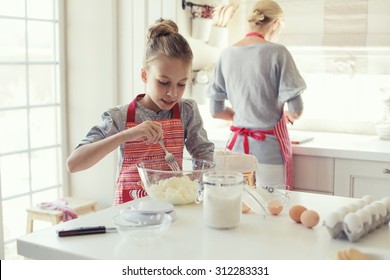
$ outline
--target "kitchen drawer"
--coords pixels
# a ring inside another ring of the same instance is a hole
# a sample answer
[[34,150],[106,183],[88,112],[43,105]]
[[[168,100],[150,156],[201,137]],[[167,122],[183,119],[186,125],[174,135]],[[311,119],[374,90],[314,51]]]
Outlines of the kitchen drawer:
[[351,164],[350,169],[351,174],[373,177],[378,178],[390,179],[390,163],[388,162],[363,161],[359,160],[351,160],[350,163]]
[[374,199],[379,200],[385,197],[390,197],[390,179],[386,180],[387,179],[381,179],[370,177],[365,177],[353,175],[351,178],[350,192],[349,196],[357,198],[361,198],[368,194],[374,197]]
[[334,158],[322,157],[317,157],[298,155],[294,155],[293,159],[294,161],[294,189],[300,191],[305,191],[319,193],[333,194],[334,170]]
[[365,195],[371,195],[376,199],[380,199],[386,196],[390,196],[390,163],[386,162],[340,159],[336,159],[335,164],[335,180],[334,193],[335,195],[359,198]]

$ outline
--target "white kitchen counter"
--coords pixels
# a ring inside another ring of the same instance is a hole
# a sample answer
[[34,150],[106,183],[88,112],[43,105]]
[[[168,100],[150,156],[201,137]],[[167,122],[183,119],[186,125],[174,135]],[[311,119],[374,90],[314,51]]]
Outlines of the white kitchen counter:
[[[327,157],[342,158],[360,160],[366,160],[390,162],[390,141],[385,140],[381,140],[375,135],[362,135],[335,133],[290,130],[290,136],[292,140],[295,138],[300,138],[303,136],[313,137],[313,140],[300,144],[293,144],[293,154],[300,155]],[[223,149],[226,145],[227,140],[230,134],[229,127],[226,126],[208,130],[208,138],[216,144],[217,149]]]
[[[195,204],[179,206],[174,206],[177,213],[177,219],[159,240],[149,243],[132,241],[116,233],[111,233],[59,238],[55,231],[59,229],[104,225],[109,227],[113,226],[112,217],[122,209],[129,206],[129,203],[124,204],[99,211],[59,225],[20,237],[17,241],[18,254],[33,259],[72,259],[169,260],[256,260],[325,259],[333,259],[339,250],[354,247],[367,254],[370,259],[390,259],[390,228],[387,224],[364,237],[354,244],[346,240],[332,239],[326,228],[321,225],[327,215],[341,206],[345,206],[356,200],[351,198],[296,192],[290,192],[291,201],[278,216],[268,216],[264,219],[253,213],[243,214],[240,225],[234,229],[226,230],[219,230],[208,228],[203,224],[202,215],[202,205]],[[289,217],[288,212],[291,206],[296,204],[300,204],[319,213],[321,219],[319,224],[312,229],[305,228],[302,224],[295,223]]]

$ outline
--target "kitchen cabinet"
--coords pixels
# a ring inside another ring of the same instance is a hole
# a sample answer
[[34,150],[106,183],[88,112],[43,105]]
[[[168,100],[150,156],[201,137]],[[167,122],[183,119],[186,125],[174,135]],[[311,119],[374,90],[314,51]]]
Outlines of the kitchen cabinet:
[[339,196],[360,198],[367,194],[371,195],[378,200],[386,196],[390,196],[390,163],[388,162],[361,160],[356,160],[340,158],[311,156],[294,155],[294,190],[301,191],[318,193],[333,194]]
[[365,195],[370,194],[376,199],[380,199],[386,196],[390,196],[390,162],[389,162],[343,159],[335,159],[335,170],[334,193],[336,195],[360,198]]
[[309,156],[299,155],[293,155],[294,173],[294,190],[299,191],[312,192],[316,193],[320,193],[332,195],[333,193],[334,171],[334,158],[326,157]]

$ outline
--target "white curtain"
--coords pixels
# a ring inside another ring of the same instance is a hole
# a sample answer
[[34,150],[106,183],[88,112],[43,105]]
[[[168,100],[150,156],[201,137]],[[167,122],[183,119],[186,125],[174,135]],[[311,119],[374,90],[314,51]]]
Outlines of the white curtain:
[[342,1],[338,0],[324,0],[324,26],[323,45],[328,46],[365,46],[367,42],[368,22],[368,0],[346,0]]

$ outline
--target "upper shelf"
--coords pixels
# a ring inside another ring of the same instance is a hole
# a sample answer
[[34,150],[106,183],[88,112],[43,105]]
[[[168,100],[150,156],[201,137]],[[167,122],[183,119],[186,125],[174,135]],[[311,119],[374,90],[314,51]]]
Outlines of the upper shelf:
[[[386,46],[390,47],[390,31],[388,27],[390,24],[390,1],[376,0],[365,1],[361,0],[351,1],[335,1],[317,0],[313,1],[301,0],[278,1],[284,12],[284,18],[285,24],[279,39],[281,43],[291,46],[301,46],[299,45],[312,46],[345,47],[377,47]],[[255,1],[249,1],[247,4],[247,11],[253,5]]]

